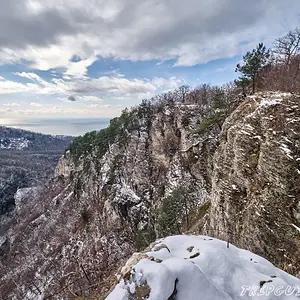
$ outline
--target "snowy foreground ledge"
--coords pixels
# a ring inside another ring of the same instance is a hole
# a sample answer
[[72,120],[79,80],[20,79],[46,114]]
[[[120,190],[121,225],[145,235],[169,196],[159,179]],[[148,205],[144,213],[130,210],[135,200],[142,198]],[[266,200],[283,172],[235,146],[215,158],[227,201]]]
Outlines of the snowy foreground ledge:
[[130,300],[134,299],[165,300],[211,300],[234,299],[279,299],[300,300],[300,280],[277,268],[265,259],[250,252],[230,245],[228,249],[226,242],[205,236],[174,236],[159,240],[150,246],[151,251],[144,253],[135,253],[121,270],[120,281],[106,300]]

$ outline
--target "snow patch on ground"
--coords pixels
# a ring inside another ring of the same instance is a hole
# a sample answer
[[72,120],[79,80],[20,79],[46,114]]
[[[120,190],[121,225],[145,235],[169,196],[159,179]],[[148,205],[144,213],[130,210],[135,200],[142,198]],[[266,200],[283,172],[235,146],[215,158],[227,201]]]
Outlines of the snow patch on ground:
[[292,152],[288,147],[286,144],[282,144],[280,147],[280,148],[286,155],[289,159],[293,159]]
[[274,99],[270,98],[272,99],[264,99],[260,102],[260,106],[269,106],[276,105],[281,103],[282,99],[278,98],[280,99]]
[[24,138],[7,138],[5,139],[0,139],[0,149],[18,150],[22,150],[28,148],[31,142],[28,139]]
[[[248,251],[236,247],[232,245],[227,246],[226,242],[205,236],[189,236],[184,235],[168,237],[152,244],[150,251],[140,256],[140,260],[126,273],[110,295],[105,299],[112,300],[147,299],[152,300],[164,300],[168,299],[185,300],[207,299],[211,300],[248,299],[262,299],[266,300],[281,299],[299,300],[300,296],[296,295],[300,286],[300,280],[278,269],[265,259]],[[276,297],[273,293],[260,295],[257,293],[270,286],[286,288],[295,287],[294,291],[289,295],[283,294]],[[244,291],[245,287],[255,287],[257,292],[251,295]]]
[[292,225],[293,227],[300,232],[300,228],[293,224]]

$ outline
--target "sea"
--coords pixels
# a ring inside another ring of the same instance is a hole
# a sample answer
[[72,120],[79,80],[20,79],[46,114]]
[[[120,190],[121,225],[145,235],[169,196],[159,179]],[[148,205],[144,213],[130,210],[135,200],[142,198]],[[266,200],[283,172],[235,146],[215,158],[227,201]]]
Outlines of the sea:
[[54,135],[62,135],[77,136],[82,135],[90,131],[103,129],[109,125],[110,118],[78,118],[74,119],[70,118],[58,119],[41,119],[19,120],[12,120],[9,122],[2,122],[0,117],[0,125],[32,131],[42,133]]

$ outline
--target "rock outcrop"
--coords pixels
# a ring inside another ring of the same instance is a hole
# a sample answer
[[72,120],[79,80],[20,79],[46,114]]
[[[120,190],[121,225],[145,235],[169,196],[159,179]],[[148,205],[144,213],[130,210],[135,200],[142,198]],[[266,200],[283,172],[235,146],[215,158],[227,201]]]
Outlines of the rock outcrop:
[[[280,270],[263,258],[248,251],[243,250],[225,242],[206,236],[191,236],[181,235],[168,237],[153,244],[143,253],[135,253],[128,261],[126,265],[126,272],[106,300],[134,300],[144,299],[159,300],[170,299],[185,300],[208,299],[228,300],[239,299],[258,300],[262,298],[267,300],[278,299],[284,299],[297,300],[300,294],[300,280]],[[166,247],[158,247],[162,244]]]
[[300,275],[300,234],[299,230],[300,196],[300,97],[288,94],[272,93],[263,93],[250,97],[235,110],[225,121],[220,138],[220,144],[214,156],[214,170],[212,180],[212,190],[209,231],[215,236],[229,240],[239,246],[250,250],[267,258],[278,266],[294,274]]

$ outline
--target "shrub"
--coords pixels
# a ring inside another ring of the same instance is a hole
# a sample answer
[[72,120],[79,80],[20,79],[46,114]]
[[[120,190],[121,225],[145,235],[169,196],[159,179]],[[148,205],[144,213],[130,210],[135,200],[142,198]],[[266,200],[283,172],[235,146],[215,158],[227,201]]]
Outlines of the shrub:
[[217,126],[221,129],[223,123],[225,119],[228,114],[228,112],[226,100],[226,95],[222,89],[217,89],[212,97],[212,101],[210,109],[208,112],[208,116],[201,122],[199,126],[198,133],[202,133],[207,130],[210,126],[215,125],[219,125]]
[[191,197],[185,188],[179,187],[173,191],[170,195],[164,198],[159,208],[156,213],[156,218],[160,233],[165,236],[175,234],[181,234],[182,230],[188,230],[190,226],[190,221],[189,216],[192,209],[195,205],[193,197]]
[[138,250],[136,251],[141,251],[143,250],[151,243],[156,240],[156,235],[154,229],[148,226],[146,229],[142,230],[138,230],[135,236],[135,248]]

